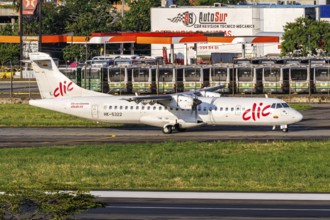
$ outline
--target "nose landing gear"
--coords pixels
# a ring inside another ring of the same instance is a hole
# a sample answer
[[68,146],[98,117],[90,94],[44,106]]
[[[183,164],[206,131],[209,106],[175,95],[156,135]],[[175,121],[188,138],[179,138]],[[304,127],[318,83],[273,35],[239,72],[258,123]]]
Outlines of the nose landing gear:
[[162,129],[163,133],[166,134],[170,134],[172,133],[174,129],[178,131],[178,132],[182,132],[186,131],[186,129],[181,127],[180,124],[170,125],[172,124],[169,124],[165,125]]
[[286,125],[282,125],[279,127],[283,130],[282,131],[286,133],[287,131],[288,133],[288,126]]

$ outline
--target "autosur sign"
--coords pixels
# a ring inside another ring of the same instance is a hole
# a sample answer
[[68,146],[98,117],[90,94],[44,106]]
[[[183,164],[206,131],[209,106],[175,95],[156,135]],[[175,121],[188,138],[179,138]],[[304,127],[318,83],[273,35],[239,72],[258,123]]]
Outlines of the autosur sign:
[[197,8],[153,8],[151,13],[152,23],[152,31],[183,31],[194,32],[198,31],[209,32],[224,32],[225,36],[244,35],[253,33],[254,26],[252,20],[252,14],[251,10],[242,9],[222,8],[221,9],[215,8],[203,8],[205,9]]

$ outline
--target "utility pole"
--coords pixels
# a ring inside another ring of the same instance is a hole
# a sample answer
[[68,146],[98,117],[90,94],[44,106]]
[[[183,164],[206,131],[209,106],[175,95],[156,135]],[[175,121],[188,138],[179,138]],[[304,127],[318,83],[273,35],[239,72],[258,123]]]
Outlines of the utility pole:
[[38,51],[41,52],[42,50],[42,0],[38,0],[39,5],[38,10],[39,26],[39,40]]

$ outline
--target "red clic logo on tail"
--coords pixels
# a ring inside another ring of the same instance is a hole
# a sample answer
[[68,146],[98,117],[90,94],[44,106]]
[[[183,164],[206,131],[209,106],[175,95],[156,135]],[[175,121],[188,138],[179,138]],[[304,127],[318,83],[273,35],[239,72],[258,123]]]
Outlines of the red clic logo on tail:
[[244,112],[242,117],[244,121],[248,121],[252,119],[252,120],[257,121],[255,120],[262,118],[260,117],[265,117],[269,115],[271,113],[268,111],[267,110],[272,106],[268,105],[267,105],[263,107],[263,103],[261,101],[258,106],[255,102],[252,107],[252,108],[248,109]]
[[73,83],[71,82],[67,85],[66,86],[66,81],[62,82],[64,83],[60,82],[58,87],[54,90],[53,95],[54,93],[54,97],[63,96],[69,92],[73,90]]

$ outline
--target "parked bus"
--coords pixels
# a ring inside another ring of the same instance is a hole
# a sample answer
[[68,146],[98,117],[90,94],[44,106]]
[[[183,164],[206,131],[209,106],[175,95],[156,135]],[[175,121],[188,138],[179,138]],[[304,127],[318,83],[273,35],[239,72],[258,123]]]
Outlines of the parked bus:
[[210,87],[217,86],[222,86],[224,87],[221,91],[225,93],[231,93],[234,88],[233,84],[235,76],[233,75],[234,71],[233,73],[234,68],[233,67],[225,66],[217,66],[215,65],[210,68],[209,85]]
[[156,93],[156,68],[152,67],[134,67],[132,68],[128,68],[129,74],[128,72],[129,75],[131,71],[132,77],[132,92],[152,94]]
[[158,70],[157,80],[158,82],[159,88],[158,86],[159,93],[163,93],[164,94],[168,93],[172,93],[176,92],[176,75],[175,68],[172,66],[160,66]]
[[127,93],[132,93],[132,86],[131,81],[132,83],[132,74],[128,74],[128,72],[126,68],[124,67],[109,67],[104,69],[108,70],[107,71],[109,88],[109,92],[112,93],[120,93],[118,94]]
[[237,88],[236,91],[239,93],[261,93],[262,91],[262,68],[252,65],[245,65],[243,66],[237,66],[236,69],[236,84]]
[[[191,66],[184,68],[183,84],[184,90],[185,91],[192,91],[203,88],[203,70],[201,67],[197,66]],[[208,70],[209,73],[209,67],[206,71]]]
[[312,80],[308,66],[301,65],[303,66],[288,66],[283,68],[283,72],[286,76],[287,73],[289,76],[289,81],[290,93],[308,93],[309,91],[309,85],[311,82],[311,90],[313,86],[312,84]]
[[314,66],[312,69],[313,75],[314,73],[314,78],[315,92],[318,93],[328,93],[329,95],[330,89],[330,66],[328,65],[324,66]]
[[105,71],[101,68],[96,68],[88,67],[86,68],[82,68],[81,75],[81,86],[87,89],[99,92],[107,93],[109,92],[109,88],[108,81],[107,72]]
[[266,93],[288,93],[289,89],[289,79],[288,74],[283,74],[282,67],[281,65],[273,65],[269,66],[266,66],[262,67],[263,71],[263,83],[262,81],[263,87],[263,92]]
[[76,84],[79,86],[81,86],[81,79],[82,73],[81,75],[82,68],[78,68],[64,67],[60,67],[59,70],[61,72]]

